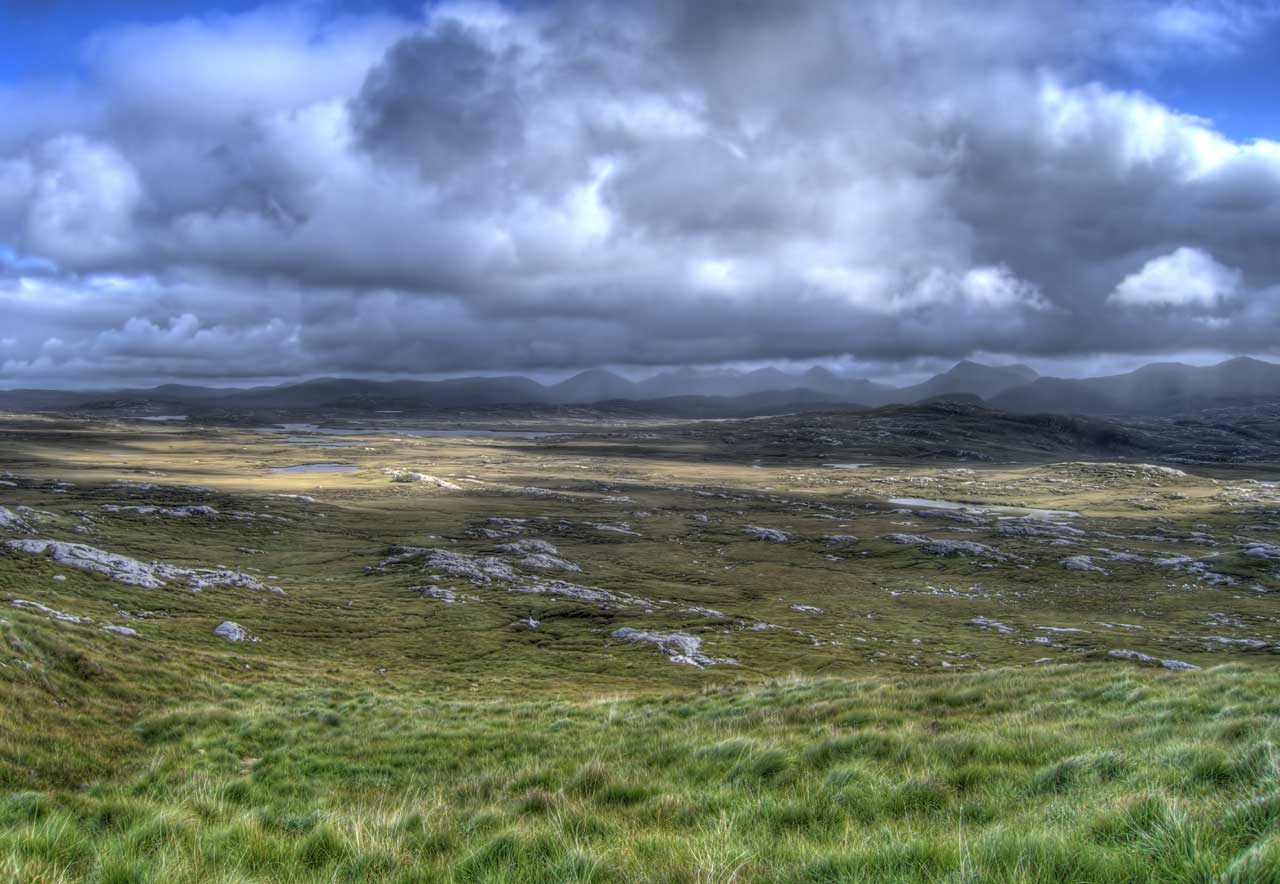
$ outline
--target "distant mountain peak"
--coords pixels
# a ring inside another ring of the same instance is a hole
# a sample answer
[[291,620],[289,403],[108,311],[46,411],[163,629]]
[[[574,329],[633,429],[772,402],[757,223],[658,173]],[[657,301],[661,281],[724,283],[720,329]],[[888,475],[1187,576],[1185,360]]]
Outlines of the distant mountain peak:
[[579,371],[565,380],[584,380],[591,379],[624,381],[625,379],[616,373],[604,368],[592,368]]
[[1031,379],[1039,376],[1037,372],[1029,366],[1019,363],[1002,366],[993,366],[963,358],[942,375],[947,376],[1002,375]]

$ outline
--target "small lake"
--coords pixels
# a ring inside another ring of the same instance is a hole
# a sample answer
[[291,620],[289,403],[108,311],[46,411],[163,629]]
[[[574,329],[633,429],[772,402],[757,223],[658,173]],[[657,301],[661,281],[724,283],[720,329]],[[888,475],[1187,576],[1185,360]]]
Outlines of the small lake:
[[889,498],[888,503],[900,506],[968,511],[974,513],[997,513],[1011,516],[1026,517],[1049,520],[1076,518],[1081,514],[1072,511],[999,505],[973,504],[944,500],[909,497]]
[[329,473],[354,471],[359,469],[358,465],[334,463],[319,463],[317,464],[306,464],[287,467],[271,468],[271,472],[278,473]]
[[475,429],[426,429],[380,426],[364,428],[340,428],[326,427],[308,423],[284,423],[259,429],[264,432],[310,433],[325,436],[399,435],[403,436],[427,438],[477,438],[486,437],[509,438],[537,438],[570,435],[574,434],[567,433],[540,431]]
[[485,437],[514,438],[537,438],[568,435],[572,434],[555,432],[537,431],[508,431],[479,429],[439,430],[415,429],[398,429],[390,431],[400,435],[430,438],[462,438]]
[[157,415],[153,416],[144,416],[139,419],[143,421],[154,422],[183,421],[188,421],[188,415]]
[[830,463],[823,465],[828,468],[852,470],[864,468],[872,466],[872,464],[866,463]]

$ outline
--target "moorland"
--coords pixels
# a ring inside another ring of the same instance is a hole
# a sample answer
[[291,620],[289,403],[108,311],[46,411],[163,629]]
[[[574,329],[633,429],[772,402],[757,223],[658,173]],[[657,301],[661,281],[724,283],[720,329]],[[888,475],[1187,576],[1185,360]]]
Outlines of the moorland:
[[173,420],[108,409],[0,414],[0,878],[19,882],[354,881],[418,882],[1280,881],[1280,612],[1280,462],[1276,405],[1253,404],[1127,419],[1012,413],[963,397],[876,408],[703,421],[585,408],[511,408],[445,416],[282,408]]

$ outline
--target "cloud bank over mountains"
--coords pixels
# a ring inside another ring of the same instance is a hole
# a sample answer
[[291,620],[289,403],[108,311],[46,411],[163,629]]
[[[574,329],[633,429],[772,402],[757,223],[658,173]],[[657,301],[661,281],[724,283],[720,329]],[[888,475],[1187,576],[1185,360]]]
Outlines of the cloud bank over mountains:
[[663,2],[623,4],[567,0],[518,8],[483,2],[433,3],[416,20],[304,3],[98,32],[83,45],[80,68],[63,79],[0,83],[0,378],[5,384],[82,383],[87,378],[253,378],[352,373],[422,373],[813,359],[846,355],[886,362],[982,352],[1054,359],[1096,353],[1280,352],[1280,142],[1239,143],[1145,94],[1108,86],[1108,71],[1155,72],[1189,55],[1227,58],[1277,16],[1273,4],[1009,2]]

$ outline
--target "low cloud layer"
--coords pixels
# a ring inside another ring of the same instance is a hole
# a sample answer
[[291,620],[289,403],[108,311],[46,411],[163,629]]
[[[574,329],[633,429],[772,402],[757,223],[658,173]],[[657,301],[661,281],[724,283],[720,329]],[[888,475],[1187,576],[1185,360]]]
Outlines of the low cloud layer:
[[1276,16],[1269,4],[1109,3],[725,2],[618,4],[569,0],[526,8],[474,2],[432,4],[420,19],[343,15],[315,2],[95,34],[83,47],[81,68],[64,80],[0,84],[0,385],[181,378],[210,380],[350,373],[423,373],[852,357],[888,363],[986,353],[1056,360],[1089,354],[1280,353],[1280,143],[1239,143],[1143,93],[1108,87],[1108,70],[1140,77],[1191,56],[1228,59]]

